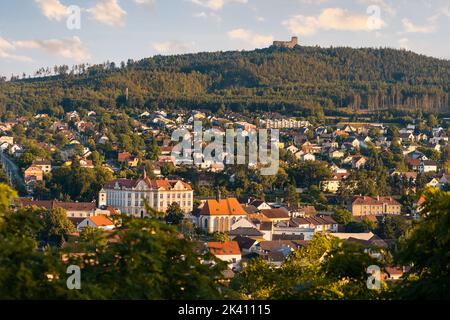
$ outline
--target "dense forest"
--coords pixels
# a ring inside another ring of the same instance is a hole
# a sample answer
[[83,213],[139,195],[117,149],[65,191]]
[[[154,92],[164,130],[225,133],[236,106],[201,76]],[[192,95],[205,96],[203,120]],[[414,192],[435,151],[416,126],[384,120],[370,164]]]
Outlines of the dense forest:
[[298,46],[294,49],[272,48],[242,52],[235,51],[191,54],[171,56],[157,56],[137,61],[130,60],[119,65],[108,62],[98,65],[56,66],[52,68],[42,68],[32,75],[12,76],[10,81],[0,77],[0,115],[3,119],[19,114],[45,112],[56,115],[65,111],[84,109],[126,107],[138,110],[162,107],[200,108],[215,110],[222,106],[234,111],[274,111],[295,115],[307,116],[318,112],[333,115],[398,110],[405,112],[420,110],[427,112],[450,113],[450,61],[428,57],[403,50],[366,48],[362,49],[343,48],[327,48]]

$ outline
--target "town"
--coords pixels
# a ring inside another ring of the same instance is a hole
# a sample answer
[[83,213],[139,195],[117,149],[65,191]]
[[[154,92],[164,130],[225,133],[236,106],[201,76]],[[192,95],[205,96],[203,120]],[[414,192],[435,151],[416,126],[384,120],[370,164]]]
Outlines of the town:
[[[218,259],[226,263],[225,277],[228,282],[243,270],[248,262],[258,257],[274,268],[280,268],[294,251],[308,246],[316,235],[331,236],[350,243],[357,243],[367,249],[376,248],[378,257],[395,250],[398,240],[415,220],[420,219],[424,196],[422,191],[431,188],[450,191],[450,169],[449,120],[430,114],[410,121],[383,123],[367,121],[343,121],[339,119],[316,119],[286,117],[276,113],[245,114],[222,112],[212,113],[205,110],[150,110],[137,114],[100,109],[72,111],[4,119],[0,124],[1,182],[15,186],[20,196],[11,203],[15,210],[32,207],[50,211],[56,209],[62,210],[72,225],[67,233],[62,233],[57,245],[71,247],[88,227],[112,234],[118,226],[118,218],[123,215],[139,220],[161,215],[167,223],[178,226],[184,237],[209,251]],[[252,130],[263,128],[280,130],[279,148],[280,160],[278,174],[271,176],[259,175],[258,164],[244,165],[228,165],[205,160],[189,164],[178,164],[172,152],[176,142],[171,139],[172,132],[178,128],[192,129],[195,121],[201,121],[204,127],[225,134],[226,129],[240,129],[246,137]],[[410,265],[386,265],[382,278],[386,281],[399,281]]]
[[[141,313],[146,317],[217,319],[223,317],[283,318],[343,315],[383,317],[397,311],[403,318],[421,308],[424,300],[450,300],[450,53],[449,30],[450,5],[448,0],[422,1],[362,0],[355,1],[305,0],[89,0],[32,0],[24,1],[0,1],[0,253],[0,299],[18,315],[23,311],[61,317],[84,314],[106,317]],[[62,308],[62,313],[46,306],[47,300]],[[29,306],[17,307],[16,302],[31,302]]]

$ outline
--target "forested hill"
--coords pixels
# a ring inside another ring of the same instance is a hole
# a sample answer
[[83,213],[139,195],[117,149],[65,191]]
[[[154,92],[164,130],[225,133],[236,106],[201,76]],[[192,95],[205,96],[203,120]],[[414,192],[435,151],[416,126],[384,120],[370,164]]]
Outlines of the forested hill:
[[[379,49],[326,48],[298,46],[294,49],[271,48],[244,52],[226,52],[204,53],[170,56],[158,56],[141,60],[123,62],[119,65],[108,63],[93,66],[79,65],[73,67],[63,66],[39,70],[35,78],[0,82],[0,115],[6,118],[14,114],[43,112],[58,113],[74,109],[94,109],[98,107],[134,108],[138,110],[167,106],[192,108],[215,109],[221,106],[237,111],[269,110],[296,114],[321,113],[323,109],[328,114],[339,113],[365,112],[373,110],[417,110],[450,113],[450,60],[441,60],[402,50]],[[125,94],[128,87],[128,100]]]

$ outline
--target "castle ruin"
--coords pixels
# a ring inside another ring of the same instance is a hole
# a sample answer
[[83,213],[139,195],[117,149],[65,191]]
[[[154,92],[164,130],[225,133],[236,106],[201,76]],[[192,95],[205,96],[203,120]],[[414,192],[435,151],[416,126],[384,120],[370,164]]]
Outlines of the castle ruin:
[[273,46],[278,47],[284,48],[288,48],[292,49],[293,48],[297,45],[298,45],[298,37],[292,37],[290,41],[275,41],[273,42]]

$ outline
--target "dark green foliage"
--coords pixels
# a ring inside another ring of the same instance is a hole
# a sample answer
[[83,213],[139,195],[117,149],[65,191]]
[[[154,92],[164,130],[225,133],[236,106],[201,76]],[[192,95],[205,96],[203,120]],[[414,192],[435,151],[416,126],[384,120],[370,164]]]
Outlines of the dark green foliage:
[[[52,77],[0,83],[0,115],[7,118],[13,113],[26,113],[47,112],[53,115],[60,115],[62,110],[91,109],[96,106],[138,109],[182,105],[189,108],[201,105],[213,111],[227,109],[238,111],[273,110],[299,113],[319,119],[323,117],[323,110],[339,114],[352,114],[352,110],[419,109],[436,112],[449,111],[449,84],[450,61],[426,57],[411,52],[388,49],[364,49],[303,47],[290,50],[272,48],[245,52],[225,52],[192,54],[173,56],[158,56],[129,63],[123,68],[111,68],[110,63],[91,67],[79,66],[80,75],[64,72]],[[125,100],[125,89],[129,88],[129,97]],[[429,117],[428,121],[431,125],[434,119]]]
[[400,242],[398,260],[404,264],[413,264],[409,276],[399,291],[400,297],[410,299],[450,299],[450,260],[449,256],[450,248],[450,239],[449,235],[450,225],[450,194],[448,193],[436,190],[430,190],[425,193],[426,200],[422,208],[422,221],[414,225],[407,233],[403,240]]

